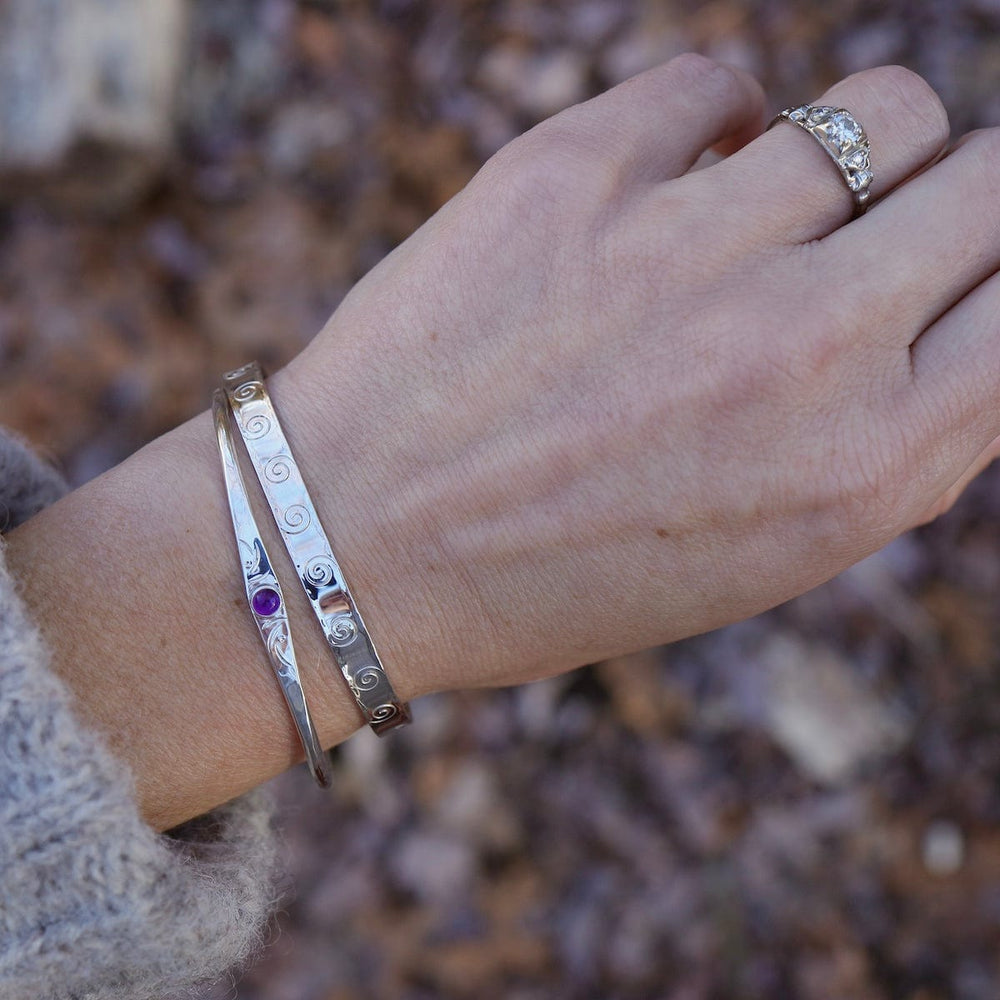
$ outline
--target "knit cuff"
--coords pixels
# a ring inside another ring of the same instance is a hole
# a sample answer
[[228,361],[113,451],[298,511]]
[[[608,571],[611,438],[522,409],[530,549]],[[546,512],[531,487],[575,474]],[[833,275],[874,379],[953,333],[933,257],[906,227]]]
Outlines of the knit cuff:
[[9,430],[0,428],[0,534],[12,529],[46,506],[53,502],[66,492],[66,484],[56,470],[33,454],[23,442]]

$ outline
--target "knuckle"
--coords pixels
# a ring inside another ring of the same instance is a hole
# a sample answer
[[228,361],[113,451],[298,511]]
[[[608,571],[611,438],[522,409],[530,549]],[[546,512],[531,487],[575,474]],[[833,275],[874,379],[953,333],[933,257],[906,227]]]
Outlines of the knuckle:
[[[852,351],[857,339],[857,330],[849,310],[845,310],[837,301],[824,294],[812,296],[806,308],[798,301],[787,303],[766,313],[753,316],[757,328],[768,328],[774,332],[762,347],[763,359],[782,376],[789,390],[807,398],[832,395],[840,396],[849,389]],[[772,302],[784,302],[784,296],[776,294],[771,297]]]
[[[619,287],[618,282],[629,281],[640,304],[647,301],[651,310],[662,310],[664,275],[669,275],[674,286],[684,288],[691,298],[702,296],[704,300],[704,315],[712,312],[727,299],[718,295],[717,286],[723,259],[717,243],[705,240],[705,214],[701,202],[682,186],[664,186],[649,195],[640,211],[623,213],[609,220],[601,240],[602,256],[613,268],[609,287]],[[718,328],[725,329],[724,320],[720,320]]]
[[526,141],[516,140],[494,156],[482,170],[478,179],[479,186],[484,187],[493,209],[502,216],[521,223],[549,218],[559,205],[564,191],[572,184],[572,163],[558,143],[547,142],[536,137]]
[[[977,186],[984,184],[988,193],[986,204],[996,204],[995,200],[1000,194],[1000,179],[996,167],[1000,154],[1000,128],[985,128],[970,134],[963,143],[960,154],[963,159],[968,159],[972,167],[978,175],[975,179]],[[959,155],[956,151],[955,156]]]
[[731,67],[695,52],[686,52],[674,57],[666,63],[663,69],[668,82],[673,87],[694,90],[721,101],[742,90],[742,81],[737,72]]
[[902,65],[890,65],[871,69],[855,75],[854,79],[865,88],[866,103],[883,110],[887,116],[902,116],[906,124],[905,134],[914,137],[916,144],[923,148],[940,148],[948,140],[950,129],[947,112],[938,94],[920,75]]
[[596,148],[576,123],[560,120],[558,116],[539,125],[503,148],[490,159],[477,176],[478,186],[486,186],[496,204],[523,221],[552,219],[556,214],[566,222],[574,206],[578,209],[583,195],[587,204],[599,206],[616,197],[623,186],[621,165],[613,151]]
[[800,332],[795,336],[776,345],[785,359],[783,367],[794,381],[809,389],[828,384],[831,378],[836,378],[835,370],[839,370],[847,352],[848,344],[842,322],[836,316],[830,322],[817,322],[809,332]]

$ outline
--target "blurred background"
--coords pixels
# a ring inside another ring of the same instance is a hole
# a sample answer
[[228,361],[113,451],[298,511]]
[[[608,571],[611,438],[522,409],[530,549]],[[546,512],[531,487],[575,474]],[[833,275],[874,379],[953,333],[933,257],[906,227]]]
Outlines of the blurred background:
[[[321,797],[298,771],[277,780],[291,888],[264,959],[237,984],[223,983],[212,996],[257,1000],[537,1000],[842,1000],[996,1000],[1000,995],[1000,696],[995,601],[1000,575],[1000,476],[988,471],[952,513],[792,604],[728,630],[516,690],[432,697],[415,705],[415,725],[381,742],[363,732],[339,750],[335,792]],[[254,357],[276,368],[308,342],[353,283],[464,184],[491,153],[538,120],[689,48],[750,68],[766,83],[772,111],[813,98],[845,73],[894,61],[921,72],[943,96],[956,132],[1000,122],[1000,1],[927,2],[604,0],[0,0],[0,422],[21,432],[79,485],[205,406],[219,371]]]

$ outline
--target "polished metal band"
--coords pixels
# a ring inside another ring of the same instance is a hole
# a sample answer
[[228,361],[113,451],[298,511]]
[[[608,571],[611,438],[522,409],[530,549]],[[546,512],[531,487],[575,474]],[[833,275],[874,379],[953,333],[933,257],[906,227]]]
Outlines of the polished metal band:
[[228,405],[224,393],[218,389],[213,396],[213,416],[223,468],[225,485],[243,574],[248,603],[304,749],[310,770],[320,787],[329,787],[332,780],[331,758],[323,750],[311,718],[299,674],[283,595],[252,513],[244,481],[234,452]]
[[223,386],[256,473],[290,557],[326,639],[366,721],[378,734],[409,721],[409,708],[395,694],[347,586],[298,469],[267,392],[261,367],[254,362],[223,375]]
[[873,177],[870,161],[870,141],[864,129],[854,116],[846,109],[829,106],[804,105],[785,109],[769,123],[769,129],[781,121],[787,121],[798,126],[811,134],[836,164],[854,199],[854,218],[864,214],[870,197],[870,187]]

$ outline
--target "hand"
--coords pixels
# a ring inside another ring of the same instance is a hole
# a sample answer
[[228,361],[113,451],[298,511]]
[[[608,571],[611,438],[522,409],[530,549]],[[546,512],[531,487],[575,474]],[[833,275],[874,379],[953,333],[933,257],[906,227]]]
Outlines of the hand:
[[[852,198],[833,165],[811,136],[785,123],[759,136],[763,102],[759,86],[743,73],[688,54],[545,122],[499,152],[461,193],[359,284],[290,373],[309,382],[338,436],[325,440],[302,427],[331,464],[323,476],[342,559],[374,635],[392,635],[392,655],[422,689],[519,682],[615,654],[697,633],[759,612],[818,584],[925,518],[995,452],[999,367],[1000,172],[996,167],[997,130],[974,135],[937,163],[950,133],[942,104],[920,77],[894,66],[848,77],[815,103],[845,105],[871,136],[874,181],[870,212],[851,223]],[[737,152],[707,169],[686,173],[707,147],[720,143]]]
[[[899,67],[870,70],[843,81],[820,100],[848,107],[868,129],[872,144],[874,206],[857,221],[843,180],[813,138],[789,124],[760,135],[762,96],[752,78],[697,56],[684,56],[551,119],[500,151],[461,193],[357,285],[310,348],[270,380],[271,393],[334,549],[398,694],[407,699],[429,690],[514,683],[695,633],[756,613],[815,585],[942,508],[996,450],[1000,362],[1000,174],[994,169],[998,130],[973,133],[940,160],[949,133],[945,113],[926,83]],[[301,750],[245,606],[209,413],[203,413],[10,533],[4,555],[82,715],[132,767],[141,808],[151,824],[165,829],[252,787],[301,758]],[[285,588],[304,685],[325,745],[345,739],[361,722],[298,587]],[[711,145],[732,155],[694,174],[687,170]]]

